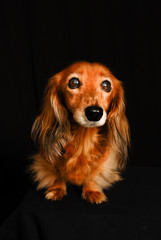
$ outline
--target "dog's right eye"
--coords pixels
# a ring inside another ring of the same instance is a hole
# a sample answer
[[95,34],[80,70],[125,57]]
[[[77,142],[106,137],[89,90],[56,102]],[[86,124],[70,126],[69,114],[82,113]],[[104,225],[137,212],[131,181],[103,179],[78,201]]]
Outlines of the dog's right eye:
[[78,78],[74,77],[70,79],[68,83],[68,87],[72,89],[74,89],[79,88],[80,84],[80,82]]

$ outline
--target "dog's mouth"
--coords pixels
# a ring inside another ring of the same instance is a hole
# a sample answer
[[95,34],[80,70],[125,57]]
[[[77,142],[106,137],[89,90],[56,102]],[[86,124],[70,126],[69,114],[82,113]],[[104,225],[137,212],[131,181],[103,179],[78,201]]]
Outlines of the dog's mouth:
[[78,111],[77,110],[73,116],[76,122],[82,126],[85,127],[89,128],[103,126],[105,123],[107,118],[107,114],[106,113],[101,107],[97,106],[90,106],[84,109],[86,110],[82,111],[84,112]]

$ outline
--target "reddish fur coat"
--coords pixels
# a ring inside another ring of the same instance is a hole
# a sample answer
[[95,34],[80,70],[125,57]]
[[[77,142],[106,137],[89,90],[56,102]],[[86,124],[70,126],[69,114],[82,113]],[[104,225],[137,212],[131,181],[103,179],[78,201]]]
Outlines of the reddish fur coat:
[[[40,153],[35,156],[31,169],[33,173],[34,180],[38,182],[38,189],[46,188],[46,198],[53,200],[61,199],[66,193],[66,182],[83,186],[83,198],[92,203],[100,203],[107,200],[102,190],[109,187],[117,181],[121,180],[119,173],[124,168],[127,157],[127,148],[130,142],[128,122],[125,113],[124,94],[121,82],[115,78],[109,70],[103,65],[96,63],[78,62],[67,68],[50,79],[46,91],[42,112],[33,125],[32,133],[35,140],[38,139],[40,146]],[[103,109],[104,119],[99,121],[101,121],[99,126],[89,126],[84,113],[85,107],[97,105]],[[81,84],[79,88],[71,89],[68,86],[68,82],[73,76],[79,80]],[[103,91],[101,87],[101,82],[107,78],[111,85],[111,89],[108,93]]]

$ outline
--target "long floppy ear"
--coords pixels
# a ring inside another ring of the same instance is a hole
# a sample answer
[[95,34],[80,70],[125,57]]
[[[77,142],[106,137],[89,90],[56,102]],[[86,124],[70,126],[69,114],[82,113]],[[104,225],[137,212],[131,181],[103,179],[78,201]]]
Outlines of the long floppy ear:
[[62,93],[61,88],[62,84],[61,80],[63,80],[63,72],[60,72],[51,78],[48,83],[45,93],[44,102],[41,114],[37,118],[34,123],[32,129],[32,136],[35,141],[38,140],[40,146],[40,150],[47,160],[54,162],[56,158],[59,158],[62,154],[65,146],[70,136],[70,124],[68,118],[68,113],[62,102]]
[[125,114],[125,104],[124,91],[122,85],[120,81],[116,80],[114,92],[114,94],[112,98],[110,108],[108,112],[108,118],[109,126],[111,130],[112,140],[112,146],[117,156],[118,170],[122,170],[125,166],[128,155],[128,146],[130,146],[130,133],[129,124],[127,118]]

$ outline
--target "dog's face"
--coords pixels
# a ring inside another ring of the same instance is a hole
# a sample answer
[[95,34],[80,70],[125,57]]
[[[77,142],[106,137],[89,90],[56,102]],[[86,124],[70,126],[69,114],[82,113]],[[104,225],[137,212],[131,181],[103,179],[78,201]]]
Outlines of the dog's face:
[[98,127],[104,125],[107,119],[107,112],[110,106],[111,98],[113,94],[114,90],[114,82],[115,78],[107,68],[101,64],[95,63],[92,64],[84,62],[80,62],[73,65],[66,70],[64,74],[64,93],[63,93],[67,109],[72,113],[75,121],[80,125],[88,128],[91,127]]
[[[113,146],[125,155],[127,155],[127,150],[123,147],[130,142],[129,133],[129,127],[125,112],[124,89],[123,91],[122,83],[114,77],[108,68],[101,64],[97,63],[78,62],[53,76],[49,81],[46,89],[42,111],[35,121],[32,130],[32,136],[40,142],[41,148],[48,159],[54,162],[55,156],[61,156],[62,152],[62,149],[70,139],[73,120],[79,125],[88,128],[100,127],[104,125],[109,129],[108,133],[110,132],[109,136],[113,137]],[[70,118],[72,114],[73,119]],[[74,125],[75,129],[78,127]]]

